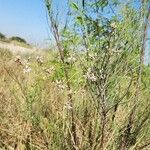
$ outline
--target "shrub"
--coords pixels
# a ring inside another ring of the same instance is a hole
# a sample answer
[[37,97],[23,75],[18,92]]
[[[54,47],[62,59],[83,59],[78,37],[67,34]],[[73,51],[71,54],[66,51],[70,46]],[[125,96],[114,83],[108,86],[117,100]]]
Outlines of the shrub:
[[27,44],[26,40],[20,37],[14,36],[16,37],[13,37],[9,38],[13,41],[17,41],[22,43],[26,43]]
[[5,39],[6,38],[4,34],[0,33],[0,39]]

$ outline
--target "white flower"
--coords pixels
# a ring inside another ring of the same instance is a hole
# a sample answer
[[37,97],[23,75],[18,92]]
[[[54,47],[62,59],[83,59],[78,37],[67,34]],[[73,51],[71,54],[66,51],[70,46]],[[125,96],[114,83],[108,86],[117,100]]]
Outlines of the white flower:
[[83,89],[81,91],[81,96],[83,97],[85,95],[86,91],[87,90]]
[[94,82],[98,79],[97,78],[94,74],[95,73],[91,73],[91,75],[89,77],[90,80]]
[[121,53],[122,51],[123,50],[118,50],[112,49],[112,52],[115,53]]
[[14,61],[17,63],[20,63],[21,65],[21,56],[19,55],[17,55]]
[[32,57],[28,57],[27,60],[29,62],[31,58]]
[[117,26],[115,22],[113,22],[109,25],[113,28],[116,28]]
[[44,60],[43,62],[43,57],[42,56],[38,56],[37,55],[36,60],[40,65],[43,64]]
[[95,55],[93,54],[89,54],[89,58],[92,60],[96,59],[95,58]]
[[86,75],[85,75],[87,79],[93,81],[94,83],[97,79],[97,78],[92,71],[91,68],[88,68],[87,71]]
[[73,63],[77,60],[76,59],[72,54],[71,56],[67,58],[67,62],[72,64]]
[[69,110],[73,108],[70,102],[65,103],[65,106],[64,107]]
[[28,60],[24,59],[22,61],[22,65],[27,66],[29,65]]
[[14,61],[17,63],[18,63],[23,66],[28,66],[29,65],[28,60],[24,59],[22,59],[20,55],[17,55]]
[[54,81],[56,82],[57,87],[61,90],[63,90],[65,87],[63,81],[59,80]]
[[28,66],[26,65],[23,70],[24,73],[28,73],[31,72],[32,69]]
[[72,94],[74,92],[70,89],[68,92],[68,94]]
[[47,73],[50,74],[54,71],[55,71],[55,68],[53,66],[47,69],[46,70]]

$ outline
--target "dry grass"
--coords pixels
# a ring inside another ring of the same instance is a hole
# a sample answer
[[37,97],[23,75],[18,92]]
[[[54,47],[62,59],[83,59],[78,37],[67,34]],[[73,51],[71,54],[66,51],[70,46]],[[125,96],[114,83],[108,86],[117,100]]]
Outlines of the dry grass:
[[[62,90],[55,80],[62,77],[61,68],[58,61],[56,61],[57,55],[54,53],[48,54],[50,53],[43,54],[44,58],[43,64],[38,64],[34,55],[30,58],[29,64],[32,69],[31,72],[25,73],[23,72],[24,66],[14,61],[16,56],[12,55],[9,51],[1,51],[0,62],[0,103],[0,147],[4,150],[16,149],[17,150],[62,150],[66,149],[71,150],[71,149],[84,150],[84,149],[91,150],[99,149],[100,128],[101,124],[99,119],[100,115],[90,98],[88,92],[85,88],[85,85],[79,72],[71,78],[77,81],[81,80],[83,82],[75,82],[72,92],[74,101],[74,105],[73,108],[75,121],[77,140],[77,145],[74,144],[70,127],[70,119],[68,115],[69,109],[73,109],[66,103],[67,97],[67,91],[65,88],[65,81]],[[118,139],[121,135],[121,129],[123,130],[131,110],[131,106],[132,102],[128,102],[125,100],[123,104],[119,106],[114,122],[111,121],[112,110],[108,115],[108,122],[106,126],[106,137],[104,143],[104,149],[118,150]],[[142,149],[148,150],[150,147],[145,145],[149,142],[149,120],[144,123],[141,130],[140,128],[135,142],[129,149]],[[144,109],[149,102],[149,93],[144,93],[142,100],[142,105],[138,108],[137,117],[138,118],[147,114]],[[54,66],[56,70],[49,74],[45,70],[53,66]],[[136,126],[139,122],[135,117],[135,123],[132,125]]]

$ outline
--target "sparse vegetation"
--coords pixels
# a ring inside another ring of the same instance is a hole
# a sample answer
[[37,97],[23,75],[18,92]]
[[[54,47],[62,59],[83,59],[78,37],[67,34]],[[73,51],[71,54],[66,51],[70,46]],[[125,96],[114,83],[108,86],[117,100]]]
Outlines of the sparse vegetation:
[[26,40],[20,37],[16,36],[10,37],[12,38],[7,38],[4,34],[0,33],[0,42],[11,43],[15,44],[16,45],[23,47],[31,48],[31,45],[26,42]]
[[[123,2],[119,3],[117,0],[103,1],[92,1],[88,0],[81,5],[77,3],[72,3],[67,7],[71,7],[71,12],[73,20],[72,25],[65,23],[64,27],[59,27],[59,23],[57,19],[58,15],[55,11],[52,1],[45,0],[50,27],[56,43],[56,48],[52,51],[44,51],[39,54],[16,56],[5,50],[0,50],[0,99],[1,103],[0,108],[0,147],[5,150],[9,149],[28,150],[123,150],[146,150],[150,149],[150,73],[150,67],[145,65],[143,60],[144,58],[145,45],[147,34],[148,19],[150,14],[147,10],[150,5],[149,0],[140,4],[140,10],[135,8],[135,2],[131,0],[129,3]],[[105,17],[109,8],[111,8],[111,17]]]
[[15,41],[27,44],[28,43],[24,40],[26,39],[21,38],[16,36],[17,37],[11,37],[10,39],[11,41]]
[[0,33],[0,39],[5,39],[6,38],[4,34]]

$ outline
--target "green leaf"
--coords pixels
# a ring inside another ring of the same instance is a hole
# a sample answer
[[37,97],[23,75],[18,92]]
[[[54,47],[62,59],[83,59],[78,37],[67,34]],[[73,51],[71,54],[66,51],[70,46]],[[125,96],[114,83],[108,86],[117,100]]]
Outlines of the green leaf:
[[75,10],[79,10],[79,9],[76,3],[71,3],[71,8]]
[[81,25],[83,24],[83,20],[81,16],[77,16],[77,23]]

